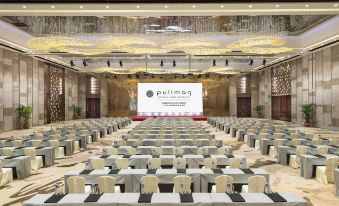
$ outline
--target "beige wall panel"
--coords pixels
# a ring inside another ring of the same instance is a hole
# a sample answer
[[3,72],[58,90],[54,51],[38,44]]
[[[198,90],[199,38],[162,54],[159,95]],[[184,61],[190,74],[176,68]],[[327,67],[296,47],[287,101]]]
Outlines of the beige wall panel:
[[71,97],[69,93],[69,89],[70,79],[69,71],[67,70],[66,69],[64,73],[65,75],[65,79],[64,77],[65,83],[64,82],[65,88],[65,120],[69,120],[70,119],[69,116],[69,99],[71,99]]
[[79,74],[78,83],[78,105],[83,108],[82,110],[81,117],[85,117],[86,105],[86,75],[84,74]]
[[321,51],[314,53],[314,57],[315,63],[314,61],[315,75],[315,94],[316,114],[316,125],[323,125],[324,119],[323,107],[324,103],[323,92],[323,52]]
[[324,49],[323,52],[323,88],[324,108],[324,120],[323,124],[326,128],[328,125],[332,125],[332,80],[331,82],[332,77],[332,73],[331,54],[331,50],[330,48],[328,49]]
[[107,111],[108,113],[107,107],[108,105],[107,90],[108,92],[107,85],[108,87],[107,83],[107,79],[103,78],[100,78],[101,85],[100,86],[101,90],[100,91],[100,114],[101,118],[103,116],[107,116]]
[[33,60],[32,65],[33,69],[32,78],[33,85],[32,92],[32,99],[33,105],[32,120],[33,126],[35,126],[39,125],[39,64],[38,60],[34,59]]
[[295,60],[294,59],[291,63],[291,98],[291,121],[292,123],[296,123],[297,121],[297,88],[296,84],[297,78],[297,61]]
[[27,94],[27,64],[26,57],[21,55],[19,57],[19,86],[20,90],[19,92],[20,96],[19,99],[20,104],[27,106],[28,105]]
[[19,54],[14,52],[13,53],[13,60],[12,71],[13,91],[12,89],[13,95],[13,129],[17,129],[20,128],[20,120],[18,114],[17,115],[16,110],[19,106],[20,102],[19,95],[20,97],[19,79]]
[[229,86],[229,110],[230,116],[237,115],[237,102],[236,85],[236,79],[237,78],[234,77],[230,78],[229,83],[230,81]]
[[12,92],[13,88],[12,83],[13,83],[12,78],[12,60],[13,62],[12,55],[14,53],[7,50],[4,50],[3,55],[3,84],[4,96],[3,94],[4,100],[3,114],[4,116],[3,120],[4,122],[4,131],[12,130],[13,128],[13,97]]
[[3,50],[4,49],[0,48],[0,131],[1,133],[4,129],[4,124],[3,120],[4,114],[3,116],[4,100],[4,92],[3,72]]
[[43,63],[39,62],[39,68],[38,66],[39,71],[38,72],[39,79],[39,125],[41,125],[45,123],[46,122],[44,113],[45,113],[44,96],[44,77],[45,65]]
[[338,45],[333,47],[332,48],[331,54],[332,58],[332,104],[332,126],[338,127],[339,125],[338,119],[339,119],[339,75],[339,47]]
[[[27,105],[30,106],[32,109],[33,103],[33,64],[33,60],[30,56],[28,59],[27,57],[27,102],[28,100]],[[32,120],[31,123],[32,125]]]
[[251,111],[252,117],[257,117],[257,113],[253,111],[255,107],[255,106],[259,105],[259,73],[257,72],[253,73],[251,73]]
[[302,58],[302,102],[304,103],[308,103],[309,101],[309,96],[308,91],[309,93],[309,81],[308,83],[309,77],[309,62],[308,55]]

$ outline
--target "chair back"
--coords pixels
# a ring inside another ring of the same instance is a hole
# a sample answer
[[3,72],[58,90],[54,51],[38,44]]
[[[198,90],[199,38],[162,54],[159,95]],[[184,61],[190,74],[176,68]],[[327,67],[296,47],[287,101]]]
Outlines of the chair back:
[[85,179],[83,177],[77,176],[72,176],[67,179],[68,193],[73,194],[85,193]]
[[93,169],[104,169],[105,167],[105,160],[100,158],[96,159],[92,159],[90,162],[90,167]]
[[327,159],[326,160],[326,173],[333,173],[334,171],[334,169],[338,168],[339,160],[339,158],[329,158]]
[[229,154],[230,152],[228,148],[220,147],[219,147],[217,152],[219,153],[217,154]]
[[58,148],[59,146],[59,141],[57,140],[49,140],[49,144],[51,147]]
[[3,165],[2,166],[2,161],[0,159],[0,178],[2,173],[3,173],[2,169]]
[[240,159],[238,158],[230,158],[229,161],[229,168],[240,168]]
[[160,158],[151,158],[149,159],[148,160],[148,169],[159,169],[161,166],[161,162]]
[[115,191],[115,178],[110,176],[101,176],[97,178],[97,182],[98,188],[100,193],[114,193]]
[[144,186],[144,191],[142,192],[147,193],[157,193],[158,191],[158,184],[159,180],[157,176],[149,175],[141,177],[141,182],[143,182]]
[[128,169],[128,159],[124,158],[119,158],[115,160],[115,167],[118,169]]
[[117,155],[118,153],[118,149],[116,148],[107,148],[106,151],[107,155]]
[[320,146],[316,148],[316,154],[323,155],[323,154],[327,154],[328,152],[328,147],[324,146]]
[[292,145],[297,146],[301,145],[301,140],[299,139],[292,139],[291,142]]
[[124,140],[122,139],[120,139],[114,143],[117,145],[114,145],[119,147],[122,146],[126,146],[127,144],[128,143]]
[[152,155],[161,155],[162,153],[162,148],[158,147],[156,147],[152,149]]
[[36,152],[34,148],[24,148],[24,153],[25,155],[30,157],[32,161],[33,160],[36,159]]
[[42,141],[40,140],[31,140],[32,146],[35,147],[41,147],[42,145]]
[[183,155],[184,153],[184,149],[181,147],[176,147],[175,150],[175,154],[178,155]]
[[9,148],[3,148],[2,151],[2,155],[5,156],[14,156],[14,154],[13,149]]
[[187,163],[185,158],[181,158],[181,157],[179,158],[174,158],[173,161],[173,167],[176,169],[182,169],[186,168],[186,165]]
[[211,139],[209,142],[209,146],[216,146],[217,143],[215,139]]
[[228,175],[221,175],[215,178],[216,189],[216,193],[226,193],[227,191],[227,186],[229,183],[231,187],[231,191],[233,191],[233,177],[232,177]]
[[13,140],[13,147],[22,147],[23,145],[22,140]]
[[190,193],[191,191],[191,178],[188,176],[184,175],[181,175],[174,177],[174,193],[181,193],[186,192]]
[[301,136],[297,133],[291,133],[291,135],[290,135],[292,139],[299,139],[299,136]]
[[298,146],[296,149],[296,156],[300,158],[301,155],[307,154],[307,148],[304,146]]
[[258,175],[254,175],[256,176],[249,177],[248,180],[248,192],[255,193],[263,193],[265,188],[266,178],[264,176]]
[[126,151],[127,155],[135,155],[136,153],[136,148],[128,148]]
[[217,159],[215,158],[206,158],[204,159],[204,163],[203,163],[205,168],[215,168],[217,165]]
[[312,144],[315,145],[321,145],[322,143],[322,139],[316,138],[312,140]]
[[197,152],[198,155],[202,155],[207,153],[206,149],[203,147],[198,147]]

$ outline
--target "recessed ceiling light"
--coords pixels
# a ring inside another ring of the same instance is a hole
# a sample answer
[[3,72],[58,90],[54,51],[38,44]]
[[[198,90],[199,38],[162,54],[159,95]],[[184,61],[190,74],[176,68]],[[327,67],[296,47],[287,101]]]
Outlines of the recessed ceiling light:
[[279,8],[281,6],[277,4],[277,5],[274,6],[277,8]]
[[335,4],[332,6],[337,7],[338,7],[338,4]]
[[135,7],[139,9],[140,7],[140,5],[138,5]]
[[168,8],[168,5],[165,5],[164,8]]
[[109,9],[110,8],[107,4],[106,7],[106,9]]
[[220,8],[224,8],[224,5],[220,5]]
[[83,5],[80,5],[79,7],[80,9],[84,8]]
[[306,8],[310,6],[311,5],[306,4],[305,6]]
[[23,5],[22,8],[26,9],[28,7],[25,5]]
[[53,5],[50,7],[53,9],[56,7]]
[[254,6],[252,5],[247,6],[250,8],[251,8]]
[[192,8],[196,8],[196,5],[193,5]]

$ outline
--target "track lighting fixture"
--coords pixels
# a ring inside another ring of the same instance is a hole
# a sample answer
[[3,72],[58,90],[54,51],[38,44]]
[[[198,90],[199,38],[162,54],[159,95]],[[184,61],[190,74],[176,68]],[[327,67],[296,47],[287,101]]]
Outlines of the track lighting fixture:
[[225,65],[226,66],[228,66],[228,60],[226,58]]
[[173,60],[173,67],[176,67],[176,62],[177,61]]
[[87,67],[87,63],[86,60],[83,60],[83,66],[86,67]]
[[254,60],[252,58],[249,62],[249,65],[252,66],[253,66]]
[[266,59],[263,60],[263,64],[265,67],[266,63]]
[[110,66],[110,62],[111,61],[107,60],[107,66],[110,67],[111,65]]
[[72,61],[74,60],[70,60],[70,63],[71,67],[75,66],[74,62]]
[[123,63],[121,59],[119,62],[120,67],[123,67]]
[[162,68],[164,65],[164,64],[163,60],[161,60],[160,65]]
[[213,63],[213,67],[216,66],[216,60],[214,58]]

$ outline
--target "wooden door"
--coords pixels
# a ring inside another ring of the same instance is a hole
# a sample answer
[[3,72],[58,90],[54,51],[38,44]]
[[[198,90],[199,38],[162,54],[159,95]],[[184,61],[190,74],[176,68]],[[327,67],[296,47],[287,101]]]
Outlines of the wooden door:
[[237,117],[251,117],[251,98],[249,97],[238,97],[237,100]]
[[89,118],[99,118],[100,116],[100,98],[87,98],[86,101],[86,117]]
[[272,99],[272,119],[279,120],[287,121],[291,121],[291,95],[286,95],[282,96],[273,96]]

